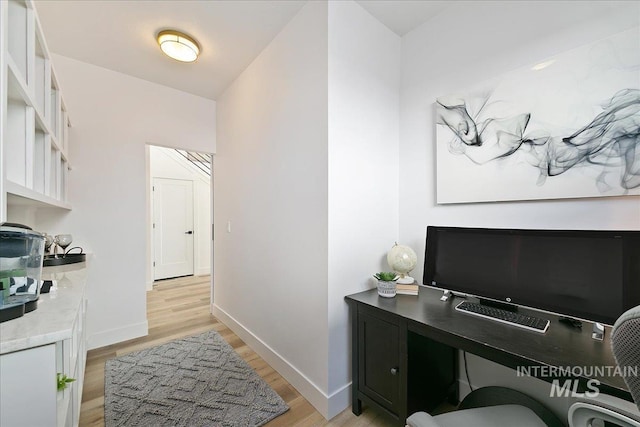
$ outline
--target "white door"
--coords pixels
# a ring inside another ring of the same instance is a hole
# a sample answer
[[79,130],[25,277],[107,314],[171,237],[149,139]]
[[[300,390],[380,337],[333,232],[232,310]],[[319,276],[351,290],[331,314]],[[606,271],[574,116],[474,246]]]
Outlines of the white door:
[[153,182],[154,218],[153,230],[154,240],[154,280],[190,275],[194,274],[193,181],[159,178],[154,178]]

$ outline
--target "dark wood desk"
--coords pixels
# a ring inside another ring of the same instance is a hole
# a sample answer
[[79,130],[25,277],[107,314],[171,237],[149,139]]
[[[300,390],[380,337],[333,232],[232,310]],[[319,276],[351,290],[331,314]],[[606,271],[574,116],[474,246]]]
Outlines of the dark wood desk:
[[[605,339],[599,342],[591,338],[592,325],[586,322],[581,331],[559,322],[559,316],[523,309],[519,311],[548,319],[551,323],[547,332],[542,334],[457,312],[454,308],[463,298],[452,298],[447,302],[440,301],[441,291],[422,287],[418,296],[398,295],[394,298],[380,298],[375,289],[344,297],[350,306],[352,326],[352,408],[355,415],[360,415],[362,402],[384,412],[403,426],[407,416],[418,410],[430,411],[444,399],[457,395],[457,348],[511,368],[524,367],[545,367],[580,368],[617,366],[611,351],[610,328],[606,328]],[[595,375],[590,378],[580,377],[580,392],[587,390],[586,384],[589,379],[600,381],[599,391],[629,400],[631,396],[622,377]],[[555,379],[566,380],[570,376],[554,375],[540,378],[550,382]]]

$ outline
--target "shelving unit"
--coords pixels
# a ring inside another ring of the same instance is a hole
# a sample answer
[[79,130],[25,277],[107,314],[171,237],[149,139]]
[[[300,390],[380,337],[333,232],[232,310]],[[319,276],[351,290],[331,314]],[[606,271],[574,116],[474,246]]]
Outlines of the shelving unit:
[[2,175],[0,185],[1,220],[5,220],[7,205],[29,205],[70,209],[67,199],[69,132],[70,120],[59,87],[44,36],[33,2],[29,0],[0,1],[0,82],[3,88],[0,100],[2,127],[0,135],[0,149],[3,155]]

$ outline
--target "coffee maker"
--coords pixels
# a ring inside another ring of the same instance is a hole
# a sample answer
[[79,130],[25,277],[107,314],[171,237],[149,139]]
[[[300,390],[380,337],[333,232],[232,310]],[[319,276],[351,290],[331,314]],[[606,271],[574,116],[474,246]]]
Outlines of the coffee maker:
[[36,309],[41,279],[44,250],[44,236],[28,227],[23,225],[3,222],[0,226],[0,322],[2,322],[16,318]]

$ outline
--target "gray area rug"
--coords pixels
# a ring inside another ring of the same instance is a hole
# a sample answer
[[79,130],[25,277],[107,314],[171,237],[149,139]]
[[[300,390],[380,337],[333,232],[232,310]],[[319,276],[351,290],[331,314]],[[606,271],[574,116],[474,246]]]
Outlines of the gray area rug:
[[290,409],[283,400],[233,349],[217,332],[210,331],[199,335],[173,341],[166,344],[132,353],[107,361],[105,368],[105,426],[260,426]]

